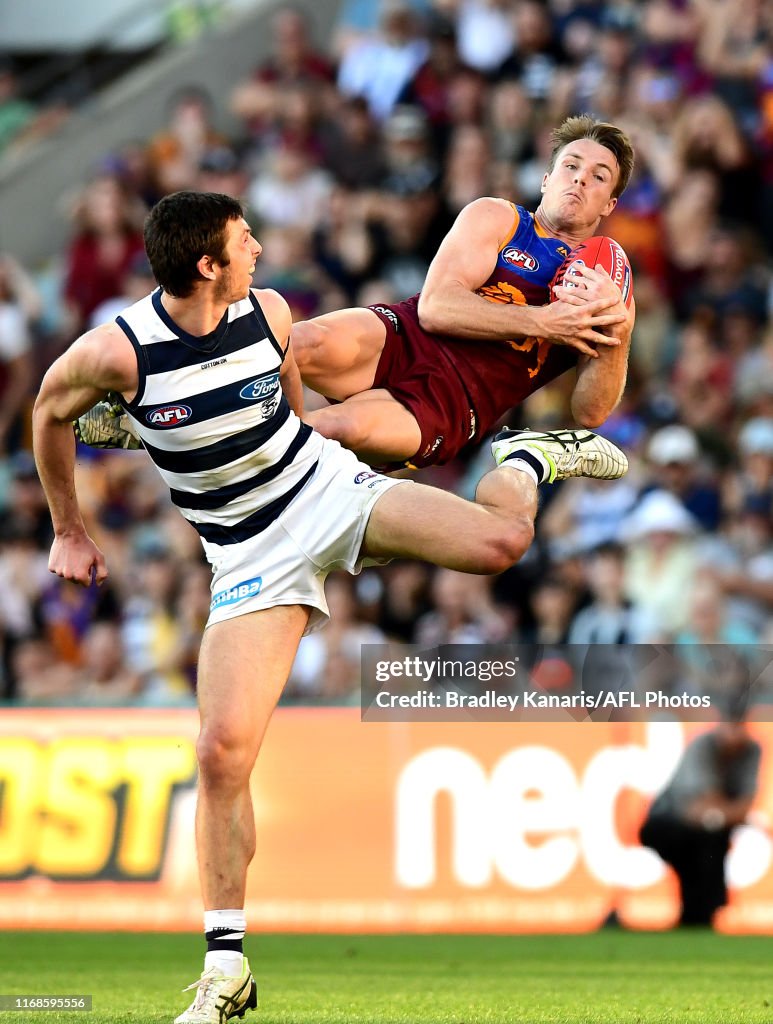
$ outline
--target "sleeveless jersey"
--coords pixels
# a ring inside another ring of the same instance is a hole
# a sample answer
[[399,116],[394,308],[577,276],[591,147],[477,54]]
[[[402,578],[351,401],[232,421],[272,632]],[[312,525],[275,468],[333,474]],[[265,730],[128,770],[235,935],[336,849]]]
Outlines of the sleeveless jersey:
[[560,239],[546,235],[538,228],[533,214],[517,204],[511,204],[514,212],[513,233],[500,249],[495,267],[485,284],[477,290],[479,294],[492,302],[534,305],[543,305],[550,300],[549,286],[558,268],[570,251],[569,246]]
[[[535,338],[520,338],[509,341],[466,339],[428,332],[421,326],[418,313],[419,294],[394,304],[368,306],[384,324],[386,338],[372,386],[387,390],[414,415],[421,429],[421,445],[409,463],[416,467],[446,463],[469,443],[481,440],[507,411],[578,362],[577,350]],[[544,305],[550,299],[550,283],[569,250],[566,243],[539,230],[532,213],[511,203],[514,217],[511,237],[500,247],[493,272],[476,292],[489,301],[510,304]]]
[[[479,419],[479,430],[486,431],[509,409],[577,363],[577,351],[533,337],[502,341],[450,342],[444,349],[460,376]],[[500,248],[495,266],[489,278],[476,292],[490,302],[537,306],[546,304],[550,298],[550,282],[571,248],[562,240],[545,234],[538,226],[532,213],[512,203],[514,215],[513,231],[509,239]]]
[[139,374],[138,390],[133,402],[122,402],[150,456],[171,491],[172,501],[199,532],[205,547],[237,544],[259,533],[278,518],[314,474],[324,440],[292,412],[281,390],[280,371],[284,356],[254,295],[230,305],[216,329],[206,337],[194,337],[176,325],[162,305],[160,289],[124,310],[116,321],[135,348]]

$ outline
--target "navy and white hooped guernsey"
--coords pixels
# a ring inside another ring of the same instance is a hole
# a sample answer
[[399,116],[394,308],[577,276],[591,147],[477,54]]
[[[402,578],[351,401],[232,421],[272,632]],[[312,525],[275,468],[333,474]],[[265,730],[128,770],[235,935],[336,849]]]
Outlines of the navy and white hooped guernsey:
[[206,547],[237,544],[255,536],[277,519],[313,475],[324,441],[293,413],[281,390],[280,373],[284,355],[254,295],[230,305],[216,329],[202,339],[190,335],[177,326],[163,307],[160,289],[124,310],[116,321],[134,346],[138,362],[139,384],[135,400],[123,403],[153,462],[170,489],[173,502],[198,531]]

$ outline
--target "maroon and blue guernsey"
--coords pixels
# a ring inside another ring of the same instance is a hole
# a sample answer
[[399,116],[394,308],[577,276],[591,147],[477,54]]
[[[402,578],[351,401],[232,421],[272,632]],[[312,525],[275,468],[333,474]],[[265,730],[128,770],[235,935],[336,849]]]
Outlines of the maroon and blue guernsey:
[[[535,338],[520,338],[509,341],[471,340],[425,332],[418,323],[418,295],[397,304],[369,306],[383,320],[388,334],[373,387],[386,389],[413,413],[422,429],[422,446],[411,461],[416,466],[448,462],[464,445],[480,440],[509,409],[577,363],[577,350]],[[569,251],[567,243],[546,234],[529,211],[513,204],[513,232],[500,249],[495,268],[477,293],[491,302],[519,305],[545,305],[550,299],[550,282]]]

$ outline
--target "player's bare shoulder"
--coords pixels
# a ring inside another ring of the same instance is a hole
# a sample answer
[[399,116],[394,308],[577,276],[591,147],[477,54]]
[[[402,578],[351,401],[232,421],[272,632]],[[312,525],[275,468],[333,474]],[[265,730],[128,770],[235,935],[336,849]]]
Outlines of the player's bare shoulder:
[[91,329],[76,340],[67,353],[74,369],[78,370],[78,375],[95,384],[126,395],[136,390],[138,379],[137,358],[132,345],[126,334],[116,322],[109,322]]
[[252,293],[258,301],[276,339],[284,345],[289,336],[292,323],[292,315],[287,302],[278,292],[272,289],[260,289],[252,288]]
[[518,225],[519,215],[513,204],[506,200],[494,197],[480,197],[467,204],[459,213],[449,236],[454,237],[457,244],[476,246],[484,245],[488,249],[499,249],[513,234]]

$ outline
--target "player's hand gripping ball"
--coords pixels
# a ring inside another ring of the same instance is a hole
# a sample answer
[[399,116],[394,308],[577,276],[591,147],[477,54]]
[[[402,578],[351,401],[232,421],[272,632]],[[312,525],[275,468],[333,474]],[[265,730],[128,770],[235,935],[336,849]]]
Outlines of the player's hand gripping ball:
[[632,285],[632,271],[625,252],[617,242],[606,236],[593,236],[574,248],[560,266],[551,283],[551,301],[555,301],[553,286],[562,285],[569,287],[579,287],[578,283],[573,282],[572,278],[581,278],[577,268],[582,265],[593,268],[599,265],[604,268],[621,292],[626,308],[629,308],[633,294]]

